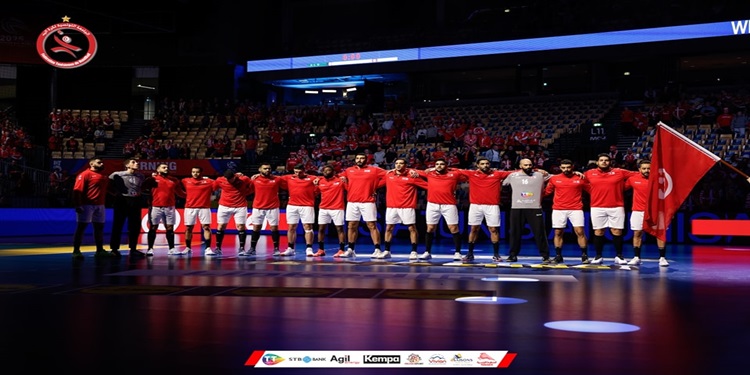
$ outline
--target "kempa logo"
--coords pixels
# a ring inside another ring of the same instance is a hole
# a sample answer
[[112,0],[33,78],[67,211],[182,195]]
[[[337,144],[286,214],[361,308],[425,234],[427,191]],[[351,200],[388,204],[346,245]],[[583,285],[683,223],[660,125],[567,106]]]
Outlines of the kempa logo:
[[363,358],[363,363],[370,364],[401,364],[401,359],[400,355],[365,355]]
[[71,17],[62,17],[63,23],[59,23],[48,27],[39,34],[36,45],[39,56],[48,64],[58,68],[67,69],[71,69],[80,67],[90,62],[96,54],[98,48],[98,44],[92,32],[80,25],[69,22]]

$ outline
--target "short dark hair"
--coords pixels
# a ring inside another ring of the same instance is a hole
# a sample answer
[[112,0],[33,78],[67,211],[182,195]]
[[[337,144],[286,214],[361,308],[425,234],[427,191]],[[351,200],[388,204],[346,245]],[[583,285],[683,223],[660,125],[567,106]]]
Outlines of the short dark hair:
[[571,164],[572,166],[573,162],[569,159],[564,159],[560,161],[560,165],[565,164]]
[[443,158],[438,158],[434,160],[435,163],[439,162],[443,162],[447,164],[446,160]]
[[203,170],[203,168],[199,166],[193,166],[192,169],[198,169],[201,173]]
[[365,153],[359,152],[361,153],[356,153],[355,156],[355,158],[359,156],[365,156],[363,157],[367,158],[367,155]]
[[638,162],[638,167],[640,168],[642,164],[651,164],[651,161],[648,159],[643,159]]
[[605,157],[611,160],[611,158],[609,154],[607,153],[601,153],[597,155],[597,160],[602,157]]
[[335,170],[333,166],[329,165],[326,165],[322,167],[323,170],[328,169]]
[[138,159],[134,158],[129,158],[124,161],[124,165],[127,166],[132,161],[136,161],[137,163]]
[[485,157],[480,157],[476,159],[476,162],[477,164],[483,161],[488,161],[490,160]]
[[302,164],[297,164],[292,168],[295,170],[304,170],[304,165]]
[[236,172],[235,170],[230,168],[231,169],[226,169],[223,174],[224,177],[228,179],[230,179],[235,176]]

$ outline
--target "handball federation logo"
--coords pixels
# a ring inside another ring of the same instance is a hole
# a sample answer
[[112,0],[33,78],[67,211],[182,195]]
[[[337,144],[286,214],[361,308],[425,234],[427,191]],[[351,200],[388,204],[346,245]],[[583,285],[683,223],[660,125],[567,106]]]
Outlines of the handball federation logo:
[[62,17],[63,22],[48,27],[40,33],[36,45],[39,56],[48,64],[58,68],[67,69],[72,69],[80,67],[90,62],[96,54],[98,46],[96,39],[93,34],[83,26],[69,22],[70,17]]

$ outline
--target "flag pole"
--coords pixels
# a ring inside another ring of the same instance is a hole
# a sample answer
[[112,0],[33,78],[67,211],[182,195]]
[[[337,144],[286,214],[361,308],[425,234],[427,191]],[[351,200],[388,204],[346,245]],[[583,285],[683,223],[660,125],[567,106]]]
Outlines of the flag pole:
[[740,175],[746,179],[750,178],[750,176],[749,176],[742,171],[738,169],[728,162],[722,159],[719,161],[725,166],[729,168],[736,173]]

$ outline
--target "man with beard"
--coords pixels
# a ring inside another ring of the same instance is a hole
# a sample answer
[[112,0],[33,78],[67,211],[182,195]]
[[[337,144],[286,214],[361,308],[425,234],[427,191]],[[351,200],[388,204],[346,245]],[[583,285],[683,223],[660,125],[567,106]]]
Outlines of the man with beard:
[[[638,170],[640,174],[629,178],[625,183],[625,189],[633,189],[633,193],[632,210],[630,220],[630,226],[633,233],[633,243],[634,257],[626,264],[631,265],[640,265],[641,261],[640,257],[643,234],[643,224],[644,214],[647,207],[649,191],[648,186],[648,181],[650,173],[651,162],[648,160],[641,160],[638,164]],[[658,238],[656,240],[659,253],[659,266],[666,267],[670,265],[666,258],[665,241]]]
[[[250,178],[246,177],[232,169],[226,169],[222,176],[216,179],[213,184],[213,190],[221,190],[218,204],[217,215],[216,246],[213,250],[208,246],[204,252],[204,256],[221,256],[223,252],[221,248],[224,236],[224,232],[230,220],[233,219],[238,231],[240,253],[244,250],[246,238],[247,202],[246,196],[251,194],[253,190]],[[250,255],[255,255],[252,249]]]
[[386,215],[385,219],[386,227],[386,231],[384,236],[385,244],[385,250],[378,255],[377,259],[386,259],[391,258],[391,243],[394,229],[396,224],[401,224],[406,225],[409,231],[411,244],[410,260],[418,260],[418,255],[417,250],[418,234],[416,224],[417,188],[427,189],[427,183],[421,179],[408,176],[412,173],[406,166],[406,161],[402,157],[395,160],[395,169],[388,172],[383,180],[379,184],[386,187]]
[[380,233],[377,227],[377,215],[375,194],[381,178],[385,177],[386,171],[377,167],[366,165],[367,155],[359,152],[355,157],[355,166],[350,167],[342,172],[341,176],[346,178],[347,184],[347,199],[346,214],[345,218],[348,223],[348,249],[342,254],[337,254],[333,257],[353,257],[357,255],[354,250],[358,235],[360,219],[364,219],[369,229],[374,248],[371,258],[376,258],[381,254]]
[[435,167],[426,171],[418,171],[419,175],[427,179],[427,203],[425,215],[426,222],[425,247],[425,251],[418,259],[427,260],[432,258],[431,252],[434,236],[441,217],[442,216],[445,221],[452,236],[455,248],[453,260],[461,260],[461,238],[458,225],[459,220],[455,192],[459,183],[467,180],[467,178],[459,172],[455,170],[447,168],[447,163],[445,159],[437,159],[435,162]]
[[271,234],[274,248],[273,255],[277,256],[281,255],[279,248],[279,241],[280,237],[278,228],[280,212],[280,202],[278,194],[282,184],[282,180],[271,174],[271,164],[265,163],[260,165],[259,170],[260,173],[253,176],[250,182],[254,188],[255,194],[252,205],[252,214],[250,219],[253,226],[250,255],[254,255],[256,247],[264,221],[268,220],[271,230]]
[[143,257],[145,254],[137,250],[138,240],[141,230],[141,211],[143,206],[142,185],[145,179],[144,175],[139,172],[139,163],[137,159],[131,158],[124,161],[125,170],[113,172],[109,177],[111,190],[113,190],[114,195],[113,212],[113,223],[111,231],[110,245],[111,253],[115,256],[120,256],[119,250],[121,242],[122,232],[125,222],[127,219],[129,254],[132,257]]
[[76,260],[82,260],[84,257],[80,250],[82,242],[83,235],[89,223],[93,223],[94,237],[96,248],[95,257],[106,257],[111,256],[111,253],[105,251],[103,247],[103,230],[106,216],[105,209],[105,202],[109,181],[108,177],[103,174],[104,165],[102,159],[97,156],[89,160],[89,168],[79,174],[76,178],[73,190],[73,204],[75,208],[77,225],[74,235],[72,257]]
[[158,228],[160,223],[164,224],[166,231],[166,237],[169,249],[167,255],[179,255],[182,253],[175,249],[174,228],[176,213],[176,196],[185,197],[186,195],[179,180],[174,177],[169,175],[169,165],[166,163],[159,163],[155,173],[144,181],[143,188],[151,191],[151,202],[149,210],[149,231],[147,237],[148,245],[147,256],[154,256],[154,246]]
[[327,225],[333,223],[337,231],[339,243],[339,250],[334,256],[341,257],[345,252],[345,234],[344,230],[345,202],[344,196],[347,184],[335,175],[334,167],[327,165],[322,169],[323,177],[314,180],[317,190],[320,194],[320,199],[318,217],[319,230],[318,231],[318,244],[319,250],[312,255],[316,257],[325,256],[325,238]]
[[191,177],[183,178],[181,181],[186,194],[184,221],[186,227],[185,234],[185,248],[181,254],[189,255],[192,251],[191,248],[193,231],[196,221],[200,221],[205,248],[207,249],[211,247],[211,198],[214,191],[214,180],[202,175],[202,167],[196,166],[191,169]]
[[[512,187],[509,232],[510,251],[507,260],[511,262],[516,262],[521,246],[522,231],[524,224],[528,223],[534,236],[536,244],[539,249],[543,265],[551,262],[549,258],[549,249],[544,218],[541,206],[543,188],[546,180],[550,176],[545,172],[535,171],[533,162],[529,158],[524,158],[519,161],[520,170],[512,173],[503,181],[503,185],[508,185]],[[493,261],[502,261],[498,254],[494,254]]]
[[315,194],[316,188],[313,182],[316,178],[306,175],[303,164],[298,164],[293,167],[294,174],[279,177],[281,188],[289,191],[289,198],[286,210],[288,248],[279,255],[284,256],[295,256],[295,246],[297,235],[297,226],[301,220],[304,232],[304,238],[306,245],[306,256],[313,256],[313,246],[314,236],[313,225],[315,221]]
[[554,230],[553,242],[556,254],[554,263],[564,263],[562,255],[563,236],[569,220],[577,238],[578,244],[581,250],[581,259],[583,264],[590,263],[587,254],[587,240],[585,232],[582,193],[587,187],[588,181],[575,174],[573,170],[573,162],[568,159],[563,159],[559,166],[562,173],[554,175],[550,178],[544,191],[545,196],[554,194],[552,208],[551,225]]
[[590,264],[601,264],[603,260],[603,253],[605,229],[609,227],[616,253],[615,264],[622,265],[627,263],[622,255],[623,249],[623,242],[622,238],[625,220],[624,199],[623,193],[625,181],[630,177],[641,173],[637,171],[629,171],[618,168],[612,168],[610,164],[612,160],[608,153],[599,153],[596,163],[597,168],[587,170],[584,175],[589,182],[590,206],[590,211],[592,226],[595,235],[592,239],[596,253],[595,259]]

